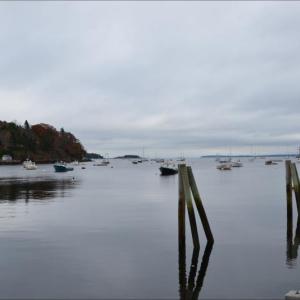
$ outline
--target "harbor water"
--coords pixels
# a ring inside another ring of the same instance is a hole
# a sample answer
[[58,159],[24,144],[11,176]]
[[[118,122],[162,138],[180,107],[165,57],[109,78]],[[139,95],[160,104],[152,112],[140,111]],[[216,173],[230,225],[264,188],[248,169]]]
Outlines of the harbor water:
[[[112,160],[109,166],[95,166],[91,163],[85,163],[86,170],[74,165],[74,171],[65,173],[55,173],[52,165],[39,165],[37,170],[28,171],[20,166],[0,166],[0,298],[180,298],[183,282],[194,275],[195,279],[189,286],[191,290],[196,288],[200,298],[282,298],[290,290],[300,288],[300,259],[297,255],[300,236],[294,236],[293,255],[289,254],[287,240],[285,177],[284,161],[275,165],[265,166],[263,158],[251,162],[245,158],[241,168],[234,168],[230,171],[218,171],[214,159],[193,159],[186,161],[192,168],[214,236],[215,242],[203,258],[206,247],[205,237],[199,221],[198,225],[201,246],[199,255],[192,257],[193,250],[188,218],[186,220],[186,257],[181,257],[178,248],[178,175],[160,177],[158,164],[150,161],[135,165],[127,160]],[[294,234],[297,226],[296,207],[294,202]]]

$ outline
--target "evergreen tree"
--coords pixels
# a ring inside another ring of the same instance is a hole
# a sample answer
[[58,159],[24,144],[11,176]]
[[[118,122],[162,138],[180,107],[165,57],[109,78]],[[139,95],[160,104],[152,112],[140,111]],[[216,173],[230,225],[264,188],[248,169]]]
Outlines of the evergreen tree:
[[25,120],[24,127],[27,131],[28,130],[30,129],[30,126],[27,120]]

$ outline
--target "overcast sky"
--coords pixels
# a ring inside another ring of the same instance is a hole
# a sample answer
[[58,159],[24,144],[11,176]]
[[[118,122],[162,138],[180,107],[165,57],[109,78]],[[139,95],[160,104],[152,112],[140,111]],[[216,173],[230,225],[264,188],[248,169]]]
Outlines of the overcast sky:
[[109,152],[111,156],[129,153],[141,154],[143,147],[147,156],[174,155],[199,156],[203,154],[265,152],[295,152],[300,140],[300,2],[139,2],[0,2],[0,120],[16,120],[22,124],[26,118],[32,124],[43,122],[73,132],[81,141],[88,151],[103,153]]

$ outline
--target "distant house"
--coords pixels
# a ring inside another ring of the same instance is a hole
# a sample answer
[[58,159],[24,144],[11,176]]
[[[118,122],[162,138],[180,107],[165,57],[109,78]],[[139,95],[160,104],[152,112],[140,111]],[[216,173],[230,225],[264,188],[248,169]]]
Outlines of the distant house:
[[9,155],[3,155],[2,157],[2,161],[11,161],[12,159],[13,158]]

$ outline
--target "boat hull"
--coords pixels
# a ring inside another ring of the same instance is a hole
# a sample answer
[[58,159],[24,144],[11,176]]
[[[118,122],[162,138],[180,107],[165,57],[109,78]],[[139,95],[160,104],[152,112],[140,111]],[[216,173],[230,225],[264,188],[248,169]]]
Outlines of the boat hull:
[[159,168],[162,176],[174,175],[178,173],[178,170],[176,169],[164,167],[161,167]]
[[61,165],[54,165],[55,172],[63,172],[72,171],[75,169]]

